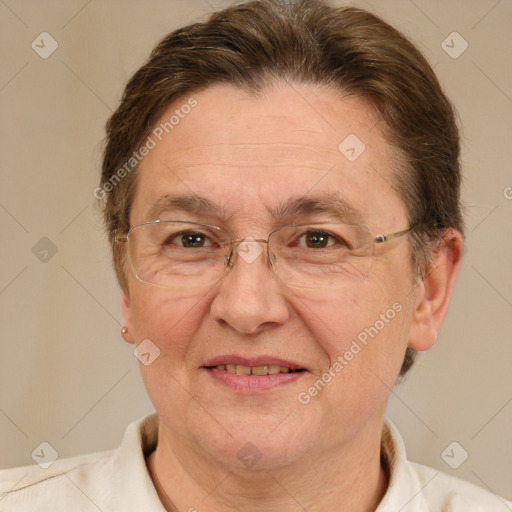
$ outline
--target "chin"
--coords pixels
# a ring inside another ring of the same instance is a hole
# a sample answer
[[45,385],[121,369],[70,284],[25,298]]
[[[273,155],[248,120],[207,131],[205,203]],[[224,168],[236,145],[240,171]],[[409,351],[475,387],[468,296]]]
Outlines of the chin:
[[273,417],[271,421],[264,416],[251,415],[244,418],[236,417],[227,429],[231,433],[231,437],[224,429],[208,430],[212,435],[214,431],[218,434],[208,438],[204,438],[204,424],[199,426],[205,451],[209,452],[214,459],[224,461],[227,469],[242,474],[249,472],[254,474],[260,472],[275,471],[286,467],[298,461],[307,453],[314,443],[316,428],[310,423],[304,421],[299,425],[291,420],[293,413],[289,416],[283,415],[278,423]]

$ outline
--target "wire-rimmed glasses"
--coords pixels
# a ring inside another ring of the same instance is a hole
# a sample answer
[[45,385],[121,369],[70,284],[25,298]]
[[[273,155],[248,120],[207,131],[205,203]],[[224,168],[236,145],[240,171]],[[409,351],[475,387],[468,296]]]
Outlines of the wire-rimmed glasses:
[[366,226],[343,223],[321,223],[295,224],[281,227],[271,232],[266,239],[255,239],[251,237],[234,240],[228,232],[217,226],[194,222],[156,220],[132,227],[127,233],[115,235],[115,242],[128,245],[128,259],[135,276],[142,282],[160,287],[179,290],[191,290],[212,285],[233,267],[237,253],[247,263],[253,263],[265,252],[271,269],[287,287],[303,289],[330,289],[342,287],[348,283],[364,280],[370,271],[374,254],[375,245],[403,236],[412,230],[414,226],[391,234],[374,236]]

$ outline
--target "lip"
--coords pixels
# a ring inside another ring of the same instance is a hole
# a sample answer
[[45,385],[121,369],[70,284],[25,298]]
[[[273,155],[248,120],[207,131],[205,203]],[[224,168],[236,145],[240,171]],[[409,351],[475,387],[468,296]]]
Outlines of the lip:
[[290,368],[292,370],[302,369],[307,370],[307,368],[295,362],[271,356],[264,355],[251,357],[233,354],[221,355],[208,360],[203,366],[205,368],[209,368],[224,364],[230,364],[247,366],[251,367],[277,365]]
[[[307,373],[307,369],[303,366],[297,363],[283,359],[265,355],[252,357],[231,354],[229,355],[218,356],[208,360],[203,367],[204,371],[216,382],[239,394],[262,394],[269,391],[292,383],[300,379]],[[229,364],[248,366],[252,367],[277,365],[290,368],[292,370],[306,370],[299,372],[281,373],[260,376],[254,375],[239,375],[220,370],[213,369],[217,366]]]
[[301,378],[306,372],[285,373],[280,373],[272,375],[256,376],[239,375],[213,369],[203,368],[211,377],[215,381],[225,386],[234,392],[242,394],[260,394],[296,381]]

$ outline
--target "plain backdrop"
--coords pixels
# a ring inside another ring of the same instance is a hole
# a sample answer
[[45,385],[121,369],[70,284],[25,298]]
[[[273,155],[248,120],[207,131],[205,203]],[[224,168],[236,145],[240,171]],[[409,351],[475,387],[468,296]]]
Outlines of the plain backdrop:
[[[119,294],[93,195],[98,179],[105,121],[117,105],[126,81],[143,62],[156,42],[170,31],[231,3],[218,0],[111,0],[26,1],[2,0],[0,4],[0,107],[1,113],[0,264],[0,468],[34,463],[30,455],[43,440],[50,443],[61,457],[117,447],[127,424],[153,409],[140,380],[133,347],[120,340]],[[348,3],[374,10],[413,39],[428,58],[459,113],[463,130],[464,201],[466,206],[467,236],[465,260],[448,316],[434,349],[420,357],[408,380],[394,389],[388,413],[403,433],[411,459],[472,481],[512,500],[512,174],[511,170],[512,142],[512,2],[505,0],[375,0]],[[460,461],[467,451],[468,458],[455,470],[446,463],[446,453]],[[59,45],[49,57],[41,58],[54,44]]]

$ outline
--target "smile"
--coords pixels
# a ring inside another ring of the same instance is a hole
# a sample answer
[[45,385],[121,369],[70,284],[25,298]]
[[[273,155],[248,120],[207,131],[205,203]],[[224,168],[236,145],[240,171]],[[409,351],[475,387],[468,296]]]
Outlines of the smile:
[[308,374],[307,369],[296,363],[282,359],[264,356],[256,357],[245,357],[237,355],[228,355],[214,358],[206,363],[203,368],[216,382],[238,394],[260,394],[293,382]]
[[250,366],[230,364],[221,364],[210,369],[218,371],[223,371],[232,374],[250,376],[248,375],[260,376],[273,375],[281,373],[287,374],[287,373],[299,371],[305,371],[301,369],[293,370],[290,367],[277,365]]

